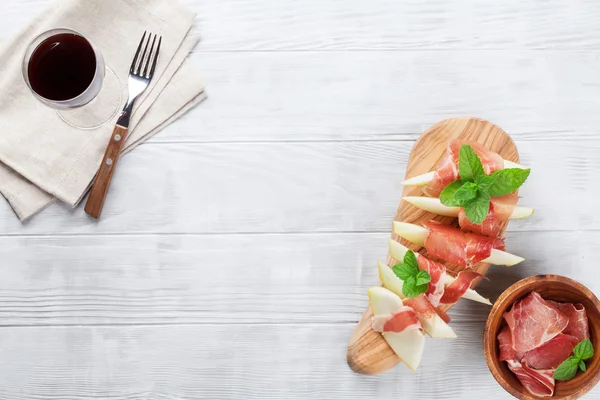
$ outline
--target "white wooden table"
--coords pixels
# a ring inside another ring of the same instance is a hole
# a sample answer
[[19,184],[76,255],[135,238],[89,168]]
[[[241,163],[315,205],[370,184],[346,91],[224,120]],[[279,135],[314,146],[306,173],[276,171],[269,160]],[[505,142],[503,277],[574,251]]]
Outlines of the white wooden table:
[[[290,399],[504,399],[509,397],[488,373],[481,347],[481,335],[488,308],[464,301],[452,310],[453,325],[460,337],[454,341],[428,341],[421,369],[415,374],[401,366],[380,376],[359,376],[350,371],[344,358],[348,337],[367,304],[366,288],[377,283],[376,259],[385,257],[392,216],[397,206],[408,153],[418,133],[439,120],[454,116],[476,116],[491,120],[513,134],[523,162],[534,169],[522,192],[522,203],[536,207],[534,218],[510,224],[507,241],[510,251],[528,259],[516,268],[495,267],[479,291],[495,299],[508,285],[527,275],[554,271],[575,278],[600,294],[600,220],[597,209],[600,179],[600,7],[599,1],[513,0],[500,2],[423,0],[188,0],[196,11],[203,40],[191,58],[205,79],[210,99],[122,160],[100,223],[91,222],[82,211],[55,205],[22,226],[5,203],[0,201],[0,400],[33,399],[55,400]],[[4,40],[44,7],[48,0],[3,0],[0,4],[0,36]],[[600,386],[586,398],[600,399]]]

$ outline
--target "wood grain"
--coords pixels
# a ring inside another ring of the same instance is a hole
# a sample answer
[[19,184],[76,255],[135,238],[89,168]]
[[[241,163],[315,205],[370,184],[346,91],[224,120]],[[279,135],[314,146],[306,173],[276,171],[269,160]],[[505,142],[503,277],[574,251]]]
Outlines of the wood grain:
[[[456,118],[443,121],[430,128],[417,140],[411,152],[406,171],[406,179],[415,176],[434,170],[440,161],[444,158],[449,141],[456,138],[476,141],[510,161],[519,162],[518,152],[510,136],[500,128],[487,121],[473,118]],[[388,345],[381,335],[373,330],[370,322],[372,314],[369,308],[364,314],[350,339],[347,352],[347,362],[355,372],[367,374],[375,374],[383,372],[397,364],[400,360]],[[401,201],[400,205],[393,220],[419,224],[434,219],[447,224],[456,224],[456,218],[442,217],[422,210],[410,204]],[[427,255],[420,247],[400,238],[397,234],[392,234],[392,238],[415,250]],[[422,195],[422,189],[418,187],[404,187],[403,196]],[[472,268],[479,273],[485,274],[490,264],[480,263]],[[464,268],[447,264],[448,270],[457,273]],[[388,255],[387,265],[392,266],[395,261]]]
[[[356,140],[401,140],[414,141],[426,129],[438,121],[455,116],[476,115],[496,123],[509,132],[514,140],[532,140],[543,142],[568,138],[576,142],[599,135],[600,115],[596,112],[600,107],[596,89],[600,83],[600,52],[595,50],[585,51],[486,51],[483,58],[480,50],[432,51],[370,51],[367,56],[361,52],[202,52],[201,45],[192,58],[196,65],[201,65],[202,76],[210,85],[209,100],[194,110],[194,118],[185,118],[166,134],[159,134],[149,140],[154,143],[187,142],[258,142]],[[252,93],[252,101],[248,101],[241,93]],[[461,93],[457,97],[446,93]]]
[[[510,250],[528,259],[517,268],[491,268],[477,290],[493,299],[512,283],[527,275],[560,271],[600,293],[596,270],[600,252],[600,220],[597,216],[600,116],[598,3],[561,1],[447,2],[326,0],[322,1],[229,0],[220,2],[185,0],[197,12],[202,40],[191,60],[205,79],[209,100],[123,159],[100,221],[93,221],[82,211],[54,205],[23,226],[5,203],[0,202],[0,351],[0,400],[89,400],[302,399],[508,399],[508,395],[486,369],[479,342],[488,308],[464,300],[450,310],[458,337],[453,343],[429,340],[421,368],[413,375],[400,367],[375,377],[353,374],[344,359],[348,334],[364,310],[366,289],[378,282],[374,260],[383,256],[412,141],[435,121],[459,115],[479,115],[504,127],[517,142],[522,162],[533,167],[532,179],[521,192],[523,204],[534,205],[537,211],[529,221],[513,221],[507,241]],[[4,41],[52,0],[8,0],[0,2],[0,35]],[[598,386],[585,399],[600,399]]]
[[[411,143],[392,141],[328,142],[173,144],[143,146],[121,160],[115,183],[105,205],[100,224],[89,218],[82,209],[71,210],[57,203],[25,225],[17,221],[7,205],[0,201],[0,235],[79,234],[142,234],[163,233],[204,234],[330,232],[390,232],[390,216],[395,213],[402,190],[401,184],[410,149]],[[600,229],[600,219],[593,216],[598,203],[588,190],[597,186],[597,171],[600,167],[600,141],[592,139],[577,141],[565,139],[556,141],[518,141],[518,147],[522,163],[532,168],[532,177],[521,191],[521,204],[535,206],[536,212],[532,218],[511,222],[508,231],[589,230]],[[570,196],[555,195],[557,181]],[[573,199],[577,199],[577,207],[573,207]]]
[[[448,343],[432,341],[423,362],[428,365],[416,374],[396,373],[392,372],[375,377],[361,376],[353,373],[342,360],[346,342],[340,339],[351,329],[352,323],[320,324],[275,324],[223,324],[143,326],[27,327],[0,330],[3,357],[11,362],[0,363],[0,399],[88,400],[111,399],[127,400],[298,399],[332,399],[349,400],[377,398],[391,400],[417,394],[425,399],[464,399],[474,392],[487,398],[502,399],[505,393],[488,372],[480,348],[473,348],[473,339],[481,335],[482,323],[470,323],[459,326],[460,337],[454,342],[456,347],[473,349],[460,357],[452,357],[445,352]],[[474,370],[486,371],[469,385],[443,385],[447,381],[458,382]],[[427,380],[428,384],[411,390],[417,380]],[[438,372],[446,368],[452,364],[444,378]]]
[[[199,19],[206,36],[205,51],[304,51],[309,50],[352,51],[393,50],[431,50],[478,49],[482,51],[494,49],[576,49],[600,47],[600,35],[596,28],[594,16],[599,12],[595,2],[566,2],[558,0],[547,0],[541,10],[538,3],[510,0],[500,3],[462,1],[452,5],[442,0],[435,0],[424,4],[418,0],[401,1],[381,0],[374,3],[337,0],[322,1],[313,0],[284,4],[276,0],[209,2],[193,0],[193,4],[199,11]],[[228,30],[221,29],[225,25],[232,28]]]
[[[538,275],[521,280],[505,290],[495,303],[486,322],[483,337],[484,354],[489,368],[496,380],[511,394],[520,400],[538,400],[543,398],[532,395],[525,390],[517,378],[508,368],[505,362],[499,360],[499,346],[497,338],[499,332],[506,324],[502,314],[508,311],[516,301],[534,291],[538,292],[544,299],[561,302],[580,303],[584,305],[587,314],[590,332],[590,336],[594,349],[600,348],[600,302],[590,290],[578,282],[566,277],[554,275]],[[557,381],[554,394],[552,398],[562,400],[574,400],[583,396],[595,386],[600,379],[600,354],[596,351],[594,357],[586,362],[587,369],[585,373],[578,373],[573,379],[566,381]]]
[[124,144],[127,137],[128,129],[122,126],[116,125],[114,128],[98,171],[92,186],[84,209],[86,213],[95,219],[100,218],[105,200]]
[[[24,237],[0,237],[0,259],[11,261],[0,263],[0,327],[45,325],[141,324],[145,325],[266,323],[356,323],[365,310],[367,289],[379,283],[375,260],[385,258],[389,233],[357,233],[222,235],[57,235]],[[588,283],[589,289],[600,293],[600,281],[592,279],[600,253],[600,232],[512,232],[506,243],[513,253],[527,255],[527,260],[515,268],[491,267],[487,275],[491,280],[481,282],[477,288],[482,295],[494,301],[506,287],[527,276],[551,273],[559,268],[563,274]],[[461,301],[449,311],[454,329],[461,323],[484,323],[491,307],[470,301]],[[445,342],[447,357],[456,357],[468,349]],[[478,334],[461,331],[465,341],[479,342]],[[345,346],[350,328],[338,338]]]

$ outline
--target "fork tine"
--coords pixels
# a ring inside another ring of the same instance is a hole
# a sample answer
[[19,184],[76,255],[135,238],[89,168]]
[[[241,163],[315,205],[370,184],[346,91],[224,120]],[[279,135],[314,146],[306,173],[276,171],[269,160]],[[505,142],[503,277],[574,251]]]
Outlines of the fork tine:
[[151,45],[150,50],[148,56],[148,60],[145,65],[142,75],[142,76],[147,77],[148,69],[149,66],[152,59],[152,56],[156,40],[157,35],[155,33],[152,43],[152,47]]
[[147,77],[150,79],[152,79],[157,63],[159,55],[162,38],[162,35],[159,39],[158,45],[155,53],[154,58],[150,72],[149,76]]
[[140,63],[138,67],[135,72],[136,75],[140,75],[145,61],[148,47],[152,35],[150,32],[149,34],[144,47],[144,50],[141,56]]
[[139,44],[132,63],[130,69],[130,73],[134,73],[135,68],[138,58],[141,48],[145,38],[147,32],[145,31]]

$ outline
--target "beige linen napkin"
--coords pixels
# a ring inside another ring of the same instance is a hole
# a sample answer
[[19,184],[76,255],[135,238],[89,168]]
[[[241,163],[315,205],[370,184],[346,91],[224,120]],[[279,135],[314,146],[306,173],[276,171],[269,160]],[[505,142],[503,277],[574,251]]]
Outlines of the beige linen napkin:
[[[195,16],[176,0],[59,0],[50,10],[34,20],[0,51],[0,68],[3,72],[0,83],[0,163],[0,190],[23,221],[52,202],[54,197],[74,207],[79,202],[89,186],[97,170],[120,109],[127,96],[127,72],[142,33],[147,30],[163,35],[160,58],[152,84],[137,102],[131,122],[129,138],[125,144],[127,152],[204,99],[203,84],[186,59],[199,37],[189,32]],[[28,44],[40,33],[56,27],[67,27],[80,32],[96,45],[102,53],[107,67],[105,82],[101,94],[89,104],[77,109],[59,112],[43,105],[32,95],[21,76],[21,58]]]

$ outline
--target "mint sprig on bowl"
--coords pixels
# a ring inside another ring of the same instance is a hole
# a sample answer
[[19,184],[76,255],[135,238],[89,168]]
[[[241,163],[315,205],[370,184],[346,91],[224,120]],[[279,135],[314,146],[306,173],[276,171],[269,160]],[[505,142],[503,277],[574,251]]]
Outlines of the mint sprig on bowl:
[[593,357],[594,353],[593,345],[589,339],[585,339],[576,345],[573,351],[573,355],[568,358],[558,366],[553,375],[554,380],[571,380],[580,368],[584,373],[587,369],[584,361]]
[[451,207],[463,207],[468,220],[475,224],[481,224],[489,213],[491,197],[500,197],[511,193],[518,189],[526,180],[530,173],[530,169],[509,168],[496,171],[489,175],[486,175],[480,159],[470,145],[463,145],[460,150],[458,163],[460,179],[449,184],[440,195],[441,204]]

